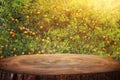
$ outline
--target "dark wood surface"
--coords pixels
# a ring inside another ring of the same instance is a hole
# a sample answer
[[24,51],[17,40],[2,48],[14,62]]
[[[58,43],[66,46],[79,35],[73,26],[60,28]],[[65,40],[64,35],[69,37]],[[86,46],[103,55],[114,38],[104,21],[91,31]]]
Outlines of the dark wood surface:
[[93,55],[89,55],[71,54],[43,54],[41,55],[32,55],[20,56],[5,58],[0,60],[0,80],[120,80],[120,62],[109,58],[101,57]]

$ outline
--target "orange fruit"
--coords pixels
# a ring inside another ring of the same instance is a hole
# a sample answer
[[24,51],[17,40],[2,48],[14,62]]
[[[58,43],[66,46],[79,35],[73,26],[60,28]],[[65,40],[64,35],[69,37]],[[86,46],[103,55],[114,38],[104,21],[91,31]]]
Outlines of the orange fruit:
[[15,53],[14,56],[17,56]]
[[24,52],[20,53],[23,55],[26,53]]
[[107,49],[103,48],[101,49],[104,51]]
[[42,42],[46,41],[44,40],[46,39],[42,39]]
[[28,19],[29,17],[27,14],[26,18]]
[[14,51],[16,51],[16,48],[13,48]]
[[14,34],[10,36],[14,37],[13,38],[17,35]]
[[32,35],[35,35],[35,32],[33,32]]
[[41,53],[45,53],[45,50],[41,50]]
[[103,35],[102,38],[105,39],[107,37]]
[[56,23],[56,26],[60,25],[58,24],[60,23]]
[[110,41],[105,42],[108,44],[110,44]]
[[29,56],[31,53],[32,52],[28,52]]
[[40,14],[40,11],[37,11],[37,14]]
[[43,29],[43,26],[40,26],[40,29]]
[[26,31],[24,31],[24,34],[28,34],[28,32]]
[[61,38],[59,37],[55,38],[59,41],[61,41]]
[[72,40],[74,39],[72,36],[68,37]]

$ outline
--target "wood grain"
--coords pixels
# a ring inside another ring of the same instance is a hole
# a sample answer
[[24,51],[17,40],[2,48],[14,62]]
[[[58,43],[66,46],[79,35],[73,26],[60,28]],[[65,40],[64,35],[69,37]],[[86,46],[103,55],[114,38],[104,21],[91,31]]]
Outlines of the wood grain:
[[89,55],[73,54],[43,54],[41,55],[30,55],[20,56],[5,58],[0,60],[0,70],[4,70],[16,73],[30,74],[37,75],[56,75],[73,74],[80,74],[97,73],[109,72],[116,71],[120,71],[120,62],[109,58],[101,57],[93,55]]

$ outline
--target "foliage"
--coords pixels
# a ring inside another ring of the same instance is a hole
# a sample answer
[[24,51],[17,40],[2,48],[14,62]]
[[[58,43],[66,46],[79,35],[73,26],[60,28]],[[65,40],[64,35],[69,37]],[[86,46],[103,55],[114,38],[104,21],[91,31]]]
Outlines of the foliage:
[[[1,57],[14,56],[27,54],[56,53],[69,53],[88,54],[92,54],[96,55],[112,57],[118,59],[120,59],[120,11],[120,4],[116,2],[118,1],[119,3],[119,0],[113,1],[115,0],[108,0],[110,1],[107,5],[104,1],[106,0],[98,0],[98,2],[95,0],[87,1],[89,0],[84,0],[78,1],[80,0],[11,0],[7,0],[3,1],[1,0],[0,11],[1,12],[0,17],[0,55]],[[101,4],[95,4],[99,2]]]

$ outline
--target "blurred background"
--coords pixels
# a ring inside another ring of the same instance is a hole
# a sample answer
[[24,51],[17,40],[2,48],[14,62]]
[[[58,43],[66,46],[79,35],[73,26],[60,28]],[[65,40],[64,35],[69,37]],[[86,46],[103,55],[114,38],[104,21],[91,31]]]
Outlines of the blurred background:
[[46,54],[65,53],[69,53],[86,54],[90,54],[109,57],[113,58],[117,60],[120,60],[120,0],[0,0],[0,58],[3,58],[11,56],[27,55],[34,54],[38,55],[41,54]]

